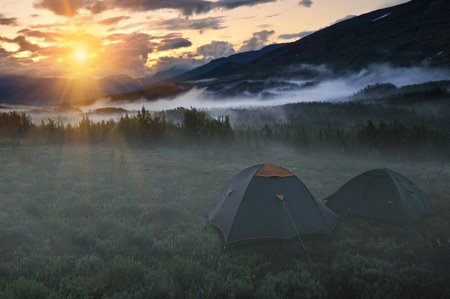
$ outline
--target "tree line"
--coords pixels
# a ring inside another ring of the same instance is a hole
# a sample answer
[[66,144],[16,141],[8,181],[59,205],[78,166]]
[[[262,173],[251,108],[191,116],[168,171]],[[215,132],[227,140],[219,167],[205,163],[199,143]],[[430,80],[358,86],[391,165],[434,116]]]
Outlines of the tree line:
[[450,148],[450,137],[448,132],[431,129],[425,126],[415,125],[405,125],[398,121],[386,122],[382,121],[376,122],[369,120],[364,125],[344,127],[333,124],[329,124],[313,129],[302,126],[299,122],[290,122],[282,123],[274,122],[261,125],[232,127],[228,116],[212,118],[205,111],[201,111],[194,108],[183,110],[183,117],[181,122],[175,122],[167,120],[164,115],[153,113],[143,108],[134,115],[125,114],[117,120],[106,120],[95,122],[85,115],[77,125],[66,124],[52,119],[38,124],[33,123],[30,116],[24,113],[14,112],[0,113],[0,138],[4,140],[31,139],[57,142],[61,141],[111,142],[118,141],[137,142],[149,144],[158,143],[210,141],[212,140],[229,142],[230,140],[254,143],[270,141],[286,142],[300,146],[327,146],[332,145],[345,149],[349,149],[357,147],[366,147],[382,151],[389,150],[398,152],[413,151],[420,149],[448,152]]

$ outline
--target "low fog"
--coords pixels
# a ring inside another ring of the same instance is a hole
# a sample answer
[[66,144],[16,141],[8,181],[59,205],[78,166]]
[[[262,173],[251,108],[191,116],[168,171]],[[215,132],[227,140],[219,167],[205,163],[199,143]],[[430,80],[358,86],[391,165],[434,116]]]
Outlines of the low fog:
[[[356,73],[352,73],[337,77],[325,66],[312,66],[302,65],[301,68],[315,71],[319,75],[311,80],[293,78],[287,75],[286,78],[272,78],[267,80],[277,82],[280,86],[263,89],[255,93],[241,92],[239,96],[226,96],[222,93],[213,92],[204,87],[194,87],[187,92],[172,99],[162,99],[154,101],[150,101],[143,99],[131,102],[113,102],[107,98],[98,101],[90,105],[67,109],[56,107],[38,107],[10,105],[3,105],[0,111],[17,110],[30,114],[34,122],[38,124],[42,121],[46,122],[50,118],[63,123],[77,124],[84,115],[88,115],[91,120],[96,121],[111,119],[117,119],[124,113],[96,113],[97,109],[108,107],[112,107],[124,109],[132,114],[143,107],[151,111],[160,111],[174,109],[179,107],[205,109],[210,110],[232,108],[248,108],[274,106],[292,103],[322,101],[348,101],[356,93],[369,85],[380,83],[391,83],[399,87],[433,81],[450,80],[450,71],[445,69],[427,67],[423,66],[410,68],[398,67],[393,67],[386,65],[373,65]],[[232,91],[234,84],[239,84],[242,90],[243,82],[233,82],[224,88]],[[246,80],[251,84],[268,82],[261,80]]]
[[[164,99],[153,101],[142,100],[131,102],[112,103],[109,99],[105,99],[88,106],[82,107],[83,112],[87,112],[104,107],[119,107],[133,112],[143,107],[152,111],[159,111],[173,109],[180,107],[187,108],[191,107],[201,109],[246,108],[283,105],[291,103],[321,101],[343,101],[350,100],[351,96],[369,85],[380,83],[391,83],[399,87],[433,81],[450,80],[450,71],[445,69],[421,67],[405,68],[396,68],[385,65],[374,65],[357,73],[353,73],[346,76],[338,77],[327,76],[316,83],[302,87],[312,80],[299,80],[278,78],[277,81],[297,84],[298,88],[287,90],[280,88],[266,89],[257,94],[244,93],[240,96],[230,96],[226,97],[209,91],[205,88],[193,88],[186,93],[172,99]],[[319,70],[325,75],[331,74],[329,69],[322,66],[313,68]],[[312,66],[303,66],[312,68]]]

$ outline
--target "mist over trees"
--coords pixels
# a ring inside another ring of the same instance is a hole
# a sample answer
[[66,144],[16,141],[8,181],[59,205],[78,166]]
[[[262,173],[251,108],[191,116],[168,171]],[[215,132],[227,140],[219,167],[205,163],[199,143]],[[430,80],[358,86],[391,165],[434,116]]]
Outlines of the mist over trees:
[[[357,150],[365,148],[404,154],[430,150],[445,155],[450,148],[450,137],[447,131],[414,124],[404,124],[400,121],[368,120],[355,125],[355,117],[346,121],[341,118],[339,123],[320,120],[322,113],[310,114],[309,120],[314,123],[318,121],[320,125],[309,125],[307,121],[296,120],[281,122],[265,118],[265,110],[254,109],[250,111],[244,110],[239,112],[249,114],[249,118],[259,119],[252,125],[242,125],[231,127],[230,116],[210,117],[207,112],[192,108],[158,113],[150,112],[143,107],[134,115],[125,114],[117,120],[103,120],[99,122],[92,122],[87,115],[75,126],[50,119],[35,125],[27,114],[15,112],[0,113],[0,137],[3,143],[14,142],[21,140],[40,142],[62,142],[75,143],[80,142],[103,143],[127,142],[145,144],[194,144],[198,142],[249,143],[260,144],[266,141],[287,143],[302,147],[316,147],[331,146],[343,150]],[[182,113],[182,122],[167,121],[166,116]],[[352,107],[359,109],[357,104],[345,104],[346,109],[352,111]],[[328,109],[329,104],[318,104],[320,109]],[[339,105],[334,105],[333,109],[339,114]],[[388,114],[396,110],[387,110]],[[353,109],[354,115],[358,111]],[[268,122],[261,122],[264,118]]]

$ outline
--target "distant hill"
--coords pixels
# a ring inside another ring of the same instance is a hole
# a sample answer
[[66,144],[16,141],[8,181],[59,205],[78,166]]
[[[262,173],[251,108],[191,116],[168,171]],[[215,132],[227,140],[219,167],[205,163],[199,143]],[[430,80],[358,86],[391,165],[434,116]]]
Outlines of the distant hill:
[[31,103],[36,105],[45,104],[57,104],[84,98],[98,97],[103,93],[95,82],[88,82],[81,84],[79,80],[73,80],[62,78],[36,78],[24,76],[18,76],[13,75],[9,76],[0,76],[0,102],[17,103]]
[[441,101],[447,102],[447,109],[450,109],[450,85],[450,81],[446,80],[444,81],[437,81],[398,87],[392,84],[377,84],[368,86],[351,97],[352,100],[357,100],[370,101],[400,104],[425,103],[435,103]]
[[183,73],[177,76],[170,78],[170,81],[176,82],[190,80],[195,80],[207,77],[214,71],[220,68],[238,68],[238,67],[255,60],[274,50],[279,49],[289,44],[287,42],[282,44],[273,44],[265,47],[259,50],[244,52],[232,55],[227,57],[215,59],[208,63],[204,65]]
[[[179,78],[192,78],[191,74],[196,71],[195,79],[199,80],[213,77],[223,80],[237,80],[253,78],[264,78],[285,75],[296,71],[295,67],[306,64],[317,65],[327,65],[335,72],[346,72],[358,70],[371,64],[384,63],[399,66],[415,66],[420,65],[446,67],[450,67],[450,0],[415,0],[407,3],[367,13],[341,22],[320,30],[297,41],[272,50],[251,61],[237,65],[232,61],[228,61],[219,68],[202,72],[202,68],[207,68],[207,65],[179,76]],[[213,61],[209,65],[214,65],[219,62]]]
[[78,80],[62,78],[37,78],[25,76],[9,75],[0,75],[0,103],[22,103],[38,105],[44,105],[67,104],[73,102],[80,102],[113,94],[131,92],[144,87],[140,81],[125,75],[118,75],[110,76],[100,79],[88,79]]
[[155,76],[153,77],[161,81],[175,77],[179,75],[190,71],[189,69],[185,69],[177,67],[173,67],[166,70],[160,71],[156,73],[152,76]]
[[142,87],[142,82],[129,76],[125,75],[113,75],[97,80],[97,84],[100,86],[101,90],[107,93],[111,93],[128,92],[136,90]]
[[142,99],[151,100],[156,100],[162,98],[169,98],[174,97],[188,91],[184,88],[179,86],[166,84],[167,85],[160,85],[156,86],[148,87],[135,91],[126,93],[114,94],[108,96],[111,101],[126,101],[124,100],[130,101]]

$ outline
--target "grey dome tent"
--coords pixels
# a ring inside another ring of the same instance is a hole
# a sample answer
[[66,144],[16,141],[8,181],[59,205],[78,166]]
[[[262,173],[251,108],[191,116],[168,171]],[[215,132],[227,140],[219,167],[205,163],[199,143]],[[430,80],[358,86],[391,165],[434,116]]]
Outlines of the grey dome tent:
[[208,221],[220,230],[227,244],[248,240],[263,239],[289,239],[301,234],[317,233],[330,234],[336,223],[336,215],[322,204],[315,200],[304,184],[291,172],[283,168],[268,164],[251,166],[242,171],[232,178],[217,197],[214,205],[208,212]]
[[364,173],[352,179],[344,185],[335,193],[326,200],[326,205],[335,212],[340,215],[346,214],[351,215],[360,216],[372,219],[391,223],[403,226],[411,223],[418,219],[431,214],[432,210],[432,206],[424,193],[408,179],[398,173],[388,169],[376,169]]

